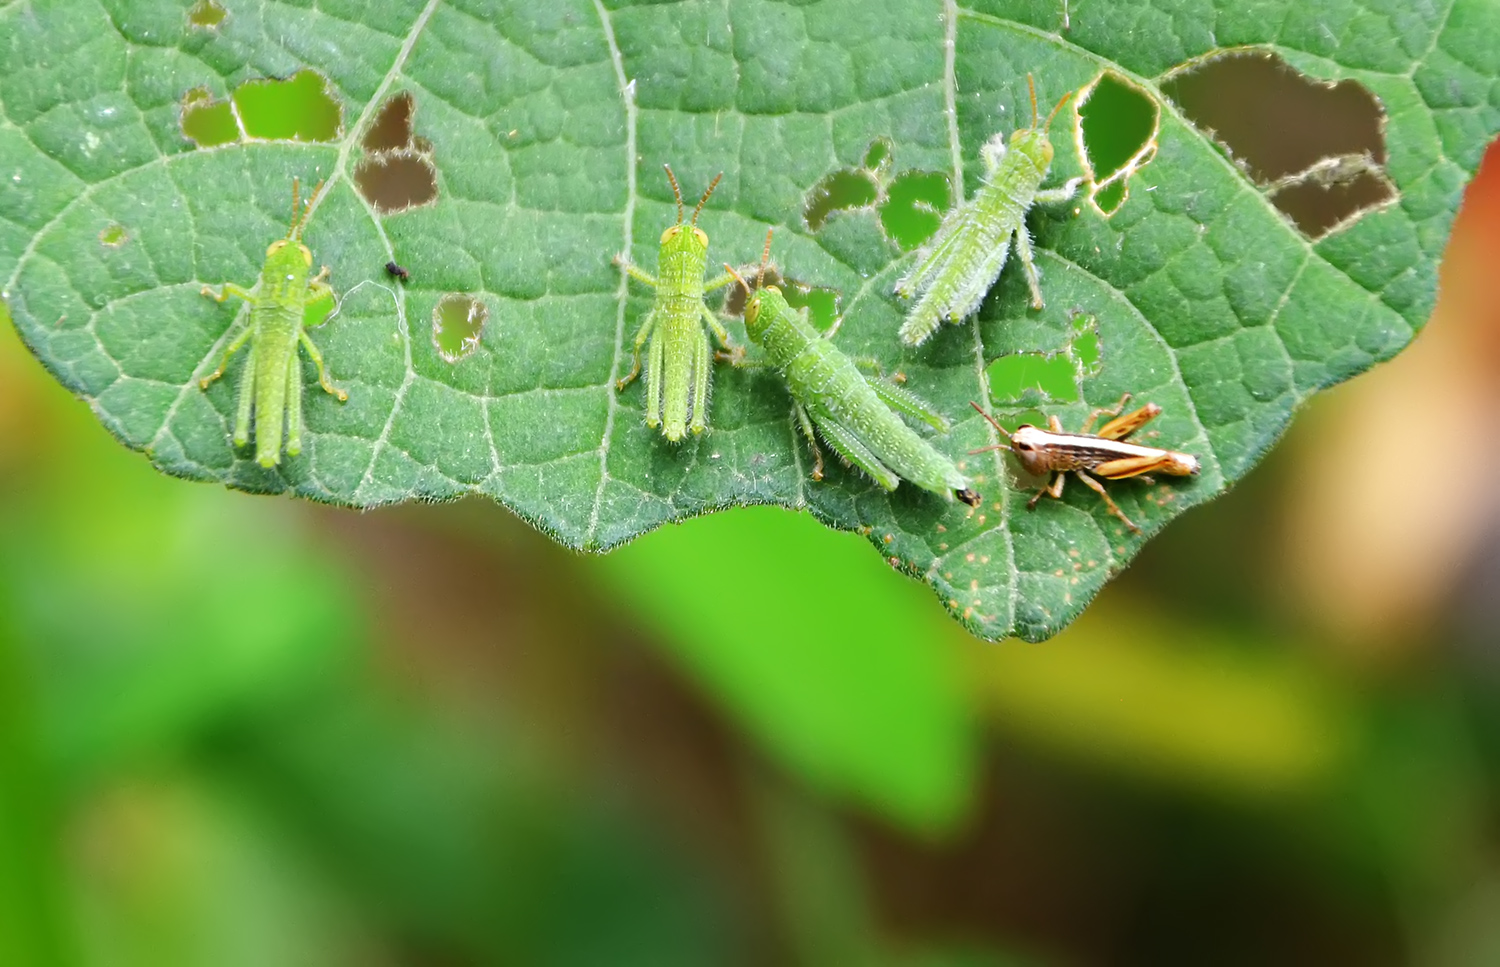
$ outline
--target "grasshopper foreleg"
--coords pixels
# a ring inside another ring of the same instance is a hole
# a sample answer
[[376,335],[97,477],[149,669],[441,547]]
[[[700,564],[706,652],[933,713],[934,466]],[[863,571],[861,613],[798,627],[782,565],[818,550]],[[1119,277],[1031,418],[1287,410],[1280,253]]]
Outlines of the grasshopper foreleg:
[[211,298],[220,303],[224,302],[229,296],[234,296],[251,303],[255,303],[255,294],[233,283],[226,283],[221,286],[220,291],[216,294],[211,286],[205,285],[200,289],[200,293],[205,296]]
[[1065,473],[1057,472],[1051,482],[1036,492],[1028,502],[1027,509],[1034,510],[1041,497],[1049,495],[1055,499],[1061,498],[1066,477]]

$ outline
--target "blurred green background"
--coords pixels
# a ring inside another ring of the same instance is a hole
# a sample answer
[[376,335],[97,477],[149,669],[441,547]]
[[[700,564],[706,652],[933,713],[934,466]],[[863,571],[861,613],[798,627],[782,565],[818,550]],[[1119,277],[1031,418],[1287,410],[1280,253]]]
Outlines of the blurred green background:
[[1500,157],[1493,149],[1456,225],[1434,322],[1398,360],[1320,397],[1242,487],[1168,528],[1069,631],[1042,646],[970,640],[922,587],[894,573],[862,540],[775,508],[723,513],[657,532],[604,559],[573,557],[489,503],[402,507],[362,515],[171,481],[122,448],[0,328],[0,965],[611,965],[1500,964],[1500,432],[1500,332],[1493,277],[1500,251]]

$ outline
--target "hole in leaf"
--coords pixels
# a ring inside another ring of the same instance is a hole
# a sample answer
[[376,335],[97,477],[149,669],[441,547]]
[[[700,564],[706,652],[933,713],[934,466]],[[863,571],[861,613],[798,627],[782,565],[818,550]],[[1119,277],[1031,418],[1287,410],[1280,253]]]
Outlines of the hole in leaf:
[[888,138],[876,138],[868,147],[861,167],[842,169],[828,174],[816,184],[808,194],[804,209],[804,218],[810,231],[819,231],[825,224],[833,212],[866,209],[882,203],[885,197],[884,191],[893,157],[893,147]]
[[1080,380],[1097,376],[1100,370],[1100,343],[1096,316],[1076,310],[1071,317],[1072,336],[1067,350],[1073,361],[1076,375]]
[[194,88],[186,93],[182,101],[181,130],[185,136],[203,148],[236,142],[240,137],[240,129],[229,100],[215,101],[208,89]]
[[488,318],[488,308],[484,302],[464,294],[450,293],[442,298],[433,310],[433,343],[439,355],[448,363],[457,363],[471,354],[480,344],[483,330]]
[[1306,234],[1314,238],[1398,197],[1385,172],[1384,111],[1372,92],[1354,80],[1327,83],[1303,74],[1272,53],[1240,51],[1216,57],[1168,79],[1161,88],[1194,124],[1213,137],[1249,178],[1266,190],[1273,203]]
[[333,293],[329,292],[310,301],[305,305],[304,310],[303,327],[310,329],[322,325],[336,307],[337,301]]
[[1076,310],[1070,319],[1070,332],[1066,343],[1059,350],[1048,352],[1020,352],[998,357],[987,368],[991,399],[1001,404],[1033,406],[1051,403],[1071,403],[1081,399],[1080,387],[1083,381],[1098,374],[1100,367],[1100,347],[1096,316]]
[[[777,265],[767,266],[761,286],[775,286],[781,289],[789,305],[794,309],[808,308],[811,323],[819,332],[826,331],[838,316],[840,293],[835,289],[816,286],[782,275]],[[729,286],[723,309],[725,314],[734,317],[742,317],[748,297],[746,289],[735,283]],[[753,284],[760,270],[758,264],[736,267],[742,277]]]
[[[742,278],[753,287],[757,288],[767,286],[782,286],[784,282],[777,266],[773,263],[767,266],[759,285],[755,284],[760,271],[759,265],[741,265],[736,268]],[[732,282],[727,288],[723,309],[724,314],[733,317],[742,317],[749,297],[749,290],[736,282]]]
[[889,165],[893,157],[893,143],[887,138],[876,138],[869,146],[863,164],[864,169],[873,173],[882,173]]
[[1006,404],[1035,405],[1043,403],[1076,402],[1079,398],[1072,361],[1065,354],[1015,353],[999,357],[988,366],[987,373],[992,400]]
[[239,140],[242,126],[246,138],[258,140],[334,141],[341,132],[342,110],[330,93],[324,78],[315,71],[302,70],[286,80],[262,79],[248,81],[236,89],[227,101],[215,100],[205,88],[194,88],[183,96],[181,127],[184,135],[201,147],[210,147]]
[[324,78],[315,71],[303,69],[286,80],[268,79],[248,81],[236,89],[232,97],[248,137],[265,140],[332,141],[339,136],[342,118],[341,108],[332,96]]
[[913,170],[902,173],[889,185],[886,202],[879,207],[882,229],[904,250],[910,251],[918,247],[937,232],[949,203],[949,178],[944,173]]
[[1111,72],[1104,72],[1080,95],[1078,104],[1080,149],[1088,172],[1091,202],[1107,217],[1118,210],[1128,196],[1128,179],[1154,157],[1159,126],[1159,106],[1148,94],[1132,83]]
[[403,92],[390,98],[382,105],[360,143],[368,153],[357,165],[354,176],[355,187],[365,199],[382,214],[401,211],[435,201],[438,192],[432,144],[424,138],[414,136],[415,100],[409,92]]
[[367,155],[357,165],[354,174],[354,183],[360,194],[382,215],[430,203],[438,197],[436,173],[429,158],[407,151]]
[[128,238],[128,234],[125,228],[117,223],[112,223],[99,232],[99,240],[103,245],[113,248],[118,248],[124,245]]
[[816,330],[823,333],[831,326],[837,317],[840,296],[837,290],[811,285],[789,277],[783,283],[783,293],[792,309],[808,308],[810,320]]
[[365,151],[374,152],[403,149],[412,147],[414,99],[409,92],[404,92],[390,98],[382,105],[361,142]]
[[871,174],[861,169],[845,169],[826,176],[816,185],[810,194],[803,214],[809,230],[816,232],[822,228],[830,214],[835,211],[865,208],[873,205],[879,196],[879,188]]
[[1363,171],[1346,180],[1337,182],[1322,182],[1310,177],[1274,189],[1271,196],[1273,204],[1292,219],[1299,229],[1312,238],[1320,237],[1351,217],[1365,211],[1384,206],[1397,196],[1390,182],[1379,172]]
[[228,15],[227,10],[214,0],[198,0],[188,11],[189,25],[193,28],[203,30],[215,30],[224,22]]

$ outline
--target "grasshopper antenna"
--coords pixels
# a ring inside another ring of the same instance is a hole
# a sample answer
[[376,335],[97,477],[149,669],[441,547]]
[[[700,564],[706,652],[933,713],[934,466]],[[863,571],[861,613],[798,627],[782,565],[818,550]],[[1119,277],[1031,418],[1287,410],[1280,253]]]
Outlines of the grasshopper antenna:
[[1033,114],[1033,128],[1036,126],[1039,118],[1036,93],[1033,76],[1028,72],[1028,86],[1030,94],[1030,98]]
[[774,228],[768,229],[764,247],[756,278],[757,280],[753,290],[749,284],[737,270],[727,263],[723,263],[726,270],[746,292],[748,298],[763,287],[765,273],[768,265],[769,255]]
[[[1050,131],[1050,125],[1055,117],[1065,104],[1073,95],[1076,91],[1069,91],[1063,95],[1051,112],[1048,117],[1043,132]],[[1033,93],[1033,105],[1035,110],[1034,91]]]
[[[723,176],[722,170],[712,181],[703,195],[695,209],[691,224],[695,225],[701,211]],[[679,223],[681,219],[681,200],[679,194]]]
[[294,176],[293,180],[292,197],[293,201],[292,208],[292,218],[287,237],[289,239],[295,239],[297,236],[300,218],[299,211],[299,205],[300,201],[299,194],[300,183],[298,178]]
[[763,285],[764,276],[768,263],[770,250],[774,228],[770,228],[767,233],[764,245],[762,257],[757,277],[757,290]]
[[[971,401],[971,406],[1000,433],[1002,437],[1008,440],[1011,434],[990,414],[983,409],[976,403]],[[1007,443],[997,443],[997,444],[969,451],[971,455],[992,451],[998,449],[1012,449]]]
[[674,174],[669,164],[664,163],[663,166],[673,190],[677,206],[677,223],[681,224],[683,220],[684,209],[684,205],[679,186]]
[[725,269],[729,274],[738,284],[742,288],[746,291],[747,295],[752,292],[750,285],[740,274],[735,268],[728,263],[723,263]]
[[326,181],[320,181],[302,206],[300,214],[298,212],[298,200],[299,190],[298,179],[294,176],[293,195],[293,222],[287,238],[294,240],[300,238],[301,231],[305,228],[306,220],[311,210],[320,198],[321,193]]

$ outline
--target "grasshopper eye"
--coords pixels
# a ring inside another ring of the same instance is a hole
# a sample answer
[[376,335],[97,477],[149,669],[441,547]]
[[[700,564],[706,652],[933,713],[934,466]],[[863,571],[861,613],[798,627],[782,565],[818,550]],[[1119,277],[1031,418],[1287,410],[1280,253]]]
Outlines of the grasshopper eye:
[[281,250],[287,243],[287,239],[278,239],[270,244],[266,251],[266,255],[269,256],[273,255]]
[[662,235],[660,240],[661,244],[666,244],[677,237],[682,232],[682,225],[674,225],[665,230]]
[[694,227],[694,236],[699,243],[706,248],[709,241],[706,233],[702,230]]
[[312,257],[309,249],[304,245],[299,245],[301,253],[307,265],[311,267],[312,261]]

